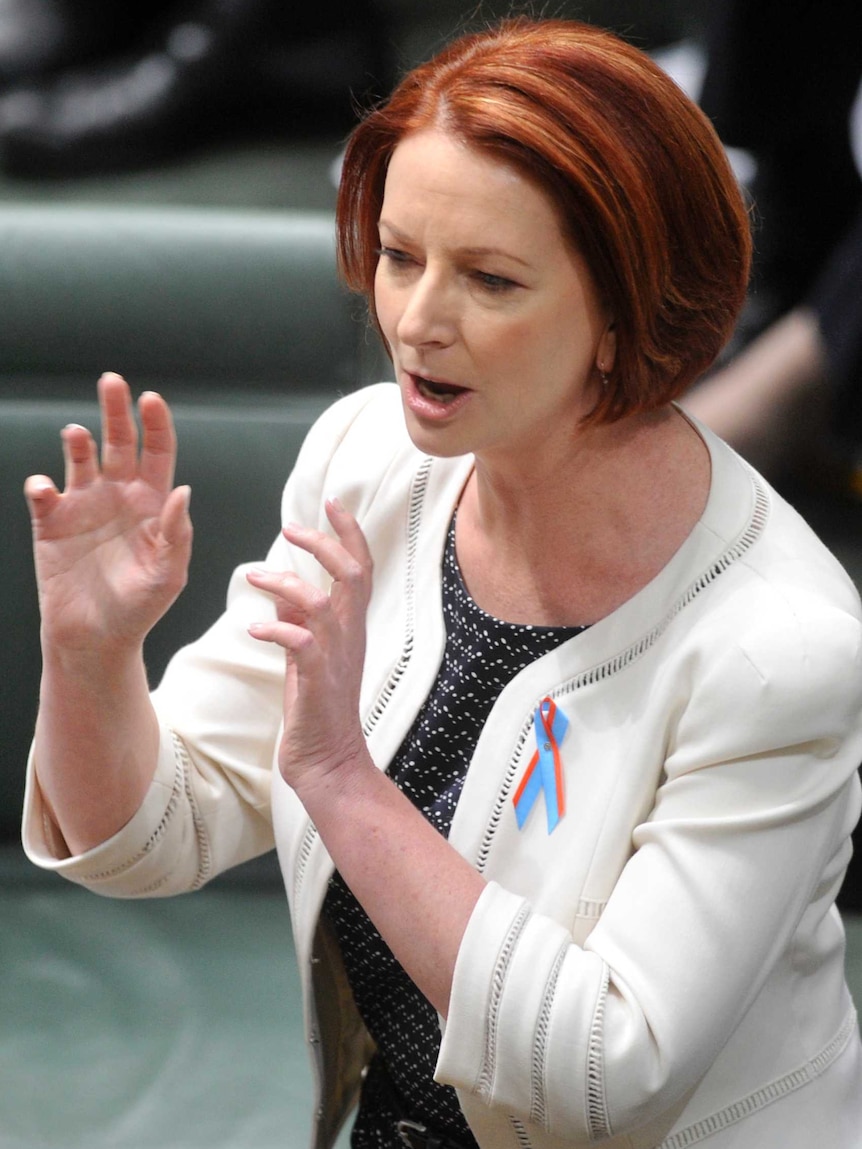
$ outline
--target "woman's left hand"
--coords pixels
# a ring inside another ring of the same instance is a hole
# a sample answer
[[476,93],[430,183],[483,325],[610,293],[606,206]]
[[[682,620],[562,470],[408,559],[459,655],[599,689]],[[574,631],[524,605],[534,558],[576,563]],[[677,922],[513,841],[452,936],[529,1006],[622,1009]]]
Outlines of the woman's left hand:
[[447,1015],[454,967],[465,928],[484,886],[484,878],[462,857],[372,760],[360,724],[359,701],[366,640],[366,614],[372,587],[372,559],[364,536],[356,520],[335,500],[329,500],[325,511],[336,535],[289,524],[282,533],[290,544],[310,554],[333,579],[329,594],[291,572],[253,570],[247,576],[251,584],[273,595],[278,619],[249,627],[253,637],[278,644],[286,652],[285,727],[278,757],[281,774],[303,803],[336,867],[411,978],[439,1013]]
[[350,770],[370,763],[359,717],[359,698],[365,651],[366,613],[372,586],[372,559],[360,526],[337,499],[327,500],[326,513],[336,536],[290,523],[282,532],[289,543],[311,554],[333,579],[329,593],[306,582],[292,572],[253,570],[246,575],[251,584],[271,594],[275,601],[278,620],[250,626],[252,637],[277,644],[285,650],[287,659],[284,709],[285,726],[278,759],[281,773],[302,799],[304,789],[332,781],[333,772]]

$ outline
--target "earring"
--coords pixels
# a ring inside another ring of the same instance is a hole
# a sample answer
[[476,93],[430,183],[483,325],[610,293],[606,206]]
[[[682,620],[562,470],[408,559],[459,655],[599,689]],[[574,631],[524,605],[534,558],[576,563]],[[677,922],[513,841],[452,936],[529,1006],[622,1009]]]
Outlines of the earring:
[[601,382],[602,389],[607,390],[610,381],[609,376],[605,369],[599,364],[597,364],[597,369],[599,373]]

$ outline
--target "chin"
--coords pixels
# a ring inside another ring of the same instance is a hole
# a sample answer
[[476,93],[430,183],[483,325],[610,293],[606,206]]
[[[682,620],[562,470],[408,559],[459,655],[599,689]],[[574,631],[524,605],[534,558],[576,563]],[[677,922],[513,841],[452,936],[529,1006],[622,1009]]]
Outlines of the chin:
[[424,454],[440,458],[455,458],[472,453],[472,449],[463,436],[452,428],[428,426],[421,420],[417,419],[406,407],[403,411],[407,433],[414,446]]

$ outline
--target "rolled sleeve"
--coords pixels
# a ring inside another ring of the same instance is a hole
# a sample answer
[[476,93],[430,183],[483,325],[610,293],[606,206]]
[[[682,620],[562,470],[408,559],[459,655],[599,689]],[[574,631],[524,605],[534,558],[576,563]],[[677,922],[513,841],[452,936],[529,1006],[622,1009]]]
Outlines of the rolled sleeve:
[[[533,913],[527,901],[489,882],[472,915],[459,952],[436,1072],[437,1079],[456,1087],[477,1101],[515,1113],[546,1130],[583,1140],[606,1134],[598,1035],[607,994],[608,972],[603,959],[574,945],[567,930],[547,917]],[[566,1002],[560,1002],[559,989],[567,984]]]
[[171,852],[187,859],[184,866],[179,866],[171,873],[164,873],[160,853],[154,847],[167,838],[184,838],[188,832],[181,810],[186,785],[183,756],[173,732],[162,728],[156,773],[141,805],[129,822],[107,841],[80,855],[70,856],[61,835],[47,809],[36,777],[31,755],[28,765],[23,824],[23,846],[28,858],[37,865],[103,895],[125,897],[146,896],[194,888],[200,863],[183,847]]

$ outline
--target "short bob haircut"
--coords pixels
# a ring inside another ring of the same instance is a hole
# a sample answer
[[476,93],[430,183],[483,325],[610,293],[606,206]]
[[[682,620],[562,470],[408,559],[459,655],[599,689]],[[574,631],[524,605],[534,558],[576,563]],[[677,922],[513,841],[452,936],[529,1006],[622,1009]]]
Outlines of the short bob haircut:
[[337,240],[340,271],[349,287],[364,294],[376,325],[373,290],[379,240],[377,228],[390,156],[405,135],[440,127],[477,151],[513,167],[547,193],[558,209],[563,232],[585,259],[616,324],[617,354],[611,377],[588,421],[606,423],[636,412],[655,409],[678,397],[713,361],[732,332],[746,293],[751,257],[751,228],[746,205],[722,146],[709,120],[653,60],[611,33],[576,21],[517,17],[454,41],[433,59],[408,73],[388,100],[370,112],[352,133],[345,152],[337,209]]

